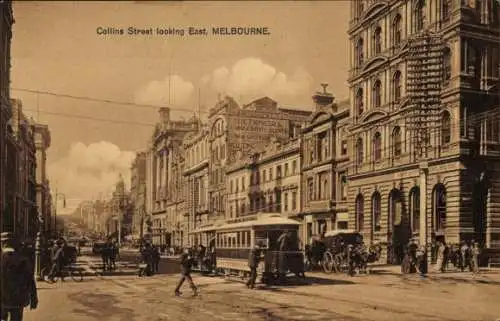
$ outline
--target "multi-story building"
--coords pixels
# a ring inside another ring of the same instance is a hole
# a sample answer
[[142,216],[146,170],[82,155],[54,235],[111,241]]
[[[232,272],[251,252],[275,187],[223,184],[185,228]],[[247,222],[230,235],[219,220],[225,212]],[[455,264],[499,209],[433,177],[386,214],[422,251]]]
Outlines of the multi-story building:
[[[12,146],[12,138],[9,132],[8,123],[12,115],[10,100],[10,69],[11,65],[10,60],[12,29],[14,21],[11,1],[2,1],[0,4],[0,36],[1,40],[0,49],[0,56],[3,60],[0,64],[0,215],[0,231],[8,230],[12,225],[11,218],[12,208],[11,195],[7,195],[11,190],[13,182],[8,180],[18,171],[12,165],[11,161],[15,152]],[[10,201],[6,200],[9,196]],[[6,220],[4,223],[4,216]]]
[[174,246],[181,246],[187,243],[187,224],[184,220],[186,208],[186,197],[187,186],[186,179],[183,175],[184,167],[183,138],[188,133],[197,132],[199,127],[199,120],[195,118],[184,121],[174,121],[170,119],[170,108],[160,108],[160,121],[157,125],[152,136],[148,167],[150,168],[148,177],[151,181],[151,189],[147,188],[148,197],[151,201],[152,237],[155,244]]
[[46,235],[50,235],[51,231],[51,216],[50,207],[47,203],[47,195],[50,194],[49,186],[47,176],[47,169],[46,164],[47,150],[50,146],[51,140],[50,132],[47,125],[38,124],[34,124],[36,155],[36,189],[37,209],[40,216],[43,230],[40,232]]
[[309,122],[302,130],[302,145],[301,149],[302,161],[302,211],[305,227],[304,241],[308,243],[313,235],[321,235],[328,230],[347,229],[348,225],[346,182],[348,160],[346,128],[349,120],[349,101],[335,102],[334,96],[326,91],[327,84],[323,84],[323,92],[317,92],[313,97],[315,105],[315,110]]
[[8,142],[7,175],[7,210],[4,216],[4,224],[5,230],[9,230],[22,239],[34,238],[38,230],[38,219],[36,199],[36,155],[34,131],[33,123],[25,117],[22,111],[22,102],[17,99],[11,99],[12,113],[8,132],[6,134]]
[[131,166],[131,180],[130,195],[133,208],[132,229],[132,236],[142,239],[144,232],[146,217],[146,161],[147,161],[145,152],[138,152]]
[[[280,213],[285,217],[301,220],[299,217],[301,206],[300,138],[287,139],[281,142],[274,138],[267,144],[248,156],[244,157],[226,168],[227,186],[226,219],[228,220],[261,212],[269,212]],[[302,235],[302,229],[299,229],[300,235]]]
[[217,103],[215,107],[210,110],[209,117],[209,141],[210,145],[209,180],[210,213],[215,218],[225,218],[227,187],[225,175],[225,167],[233,163],[245,155],[251,154],[253,148],[269,142],[271,137],[282,140],[298,136],[301,127],[312,112],[301,110],[280,108],[276,102],[267,97],[262,98],[240,107],[232,97],[226,97]]
[[421,244],[428,244],[439,239],[452,243],[474,239],[488,248],[500,248],[500,162],[499,95],[498,91],[499,63],[499,1],[490,0],[478,1],[417,0],[413,1],[351,1],[351,18],[348,31],[351,47],[349,80],[352,122],[350,137],[353,165],[349,170],[348,189],[350,224],[362,232],[367,242],[389,242],[388,261],[399,262],[402,257],[402,248],[413,235],[420,237]]
[[201,126],[199,131],[195,133],[190,133],[185,136],[183,143],[184,156],[185,162],[185,166],[183,174],[187,183],[187,209],[186,213],[187,217],[187,232],[189,236],[189,244],[196,244],[197,242],[191,233],[194,230],[210,224],[209,215],[208,178],[209,156],[209,141],[208,136],[209,132],[207,126]]

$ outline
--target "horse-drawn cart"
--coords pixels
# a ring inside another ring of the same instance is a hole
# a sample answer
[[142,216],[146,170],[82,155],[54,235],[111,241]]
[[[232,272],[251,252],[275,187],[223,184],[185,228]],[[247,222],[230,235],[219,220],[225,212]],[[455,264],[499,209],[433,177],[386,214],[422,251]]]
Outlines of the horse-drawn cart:
[[327,232],[321,239],[314,241],[311,251],[315,257],[315,261],[320,263],[323,269],[327,273],[337,273],[344,272],[353,275],[357,269],[360,272],[367,271],[367,264],[376,261],[380,258],[381,250],[381,246],[376,244],[366,248],[362,236],[359,232],[352,230],[335,230]]

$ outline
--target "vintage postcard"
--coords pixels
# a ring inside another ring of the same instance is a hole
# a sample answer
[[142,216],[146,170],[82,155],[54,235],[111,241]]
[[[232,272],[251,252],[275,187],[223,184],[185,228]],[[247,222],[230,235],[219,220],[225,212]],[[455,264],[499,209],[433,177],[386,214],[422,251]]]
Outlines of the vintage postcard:
[[500,0],[218,1],[0,1],[0,143],[1,321],[158,321],[162,320],[361,321],[500,321]]

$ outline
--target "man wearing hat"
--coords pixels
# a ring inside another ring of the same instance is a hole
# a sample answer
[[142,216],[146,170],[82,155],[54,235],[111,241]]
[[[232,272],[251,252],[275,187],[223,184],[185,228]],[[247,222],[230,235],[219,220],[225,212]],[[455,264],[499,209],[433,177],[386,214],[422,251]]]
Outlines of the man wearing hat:
[[248,261],[248,265],[250,269],[250,276],[247,282],[246,281],[246,286],[251,289],[253,289],[254,288],[257,276],[257,270],[261,257],[261,248],[260,244],[256,244],[254,248],[250,251]]
[[24,307],[30,306],[31,309],[36,309],[38,304],[36,284],[29,260],[19,252],[19,246],[16,240],[8,232],[2,232],[1,237],[2,250],[1,253],[1,289],[0,296],[1,300],[0,304],[1,308],[1,320],[23,321],[23,313]]

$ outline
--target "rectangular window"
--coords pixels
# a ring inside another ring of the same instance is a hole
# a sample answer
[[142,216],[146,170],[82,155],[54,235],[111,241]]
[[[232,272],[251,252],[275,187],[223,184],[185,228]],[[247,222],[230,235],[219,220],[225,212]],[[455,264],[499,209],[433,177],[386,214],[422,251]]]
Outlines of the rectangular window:
[[341,221],[337,222],[337,228],[341,230],[347,230],[348,228],[348,222],[346,221]]
[[348,146],[347,144],[347,140],[342,140],[341,145],[341,154],[342,156],[347,155],[347,150]]
[[292,174],[297,174],[297,161],[295,160],[293,161],[292,162]]
[[345,172],[341,172],[340,174],[339,172],[339,176],[340,190],[341,200],[346,200],[347,198],[347,177]]
[[245,177],[242,177],[242,189],[243,191],[246,190],[245,179]]
[[284,199],[283,197],[284,205],[284,211],[287,212],[288,212],[288,193],[284,193]]
[[269,171],[269,180],[272,181],[273,179],[273,168],[270,168]]
[[285,163],[284,168],[284,175],[286,178],[289,174],[289,168],[288,163]]
[[297,193],[298,192],[294,191],[292,193],[292,210],[296,210],[297,208]]

